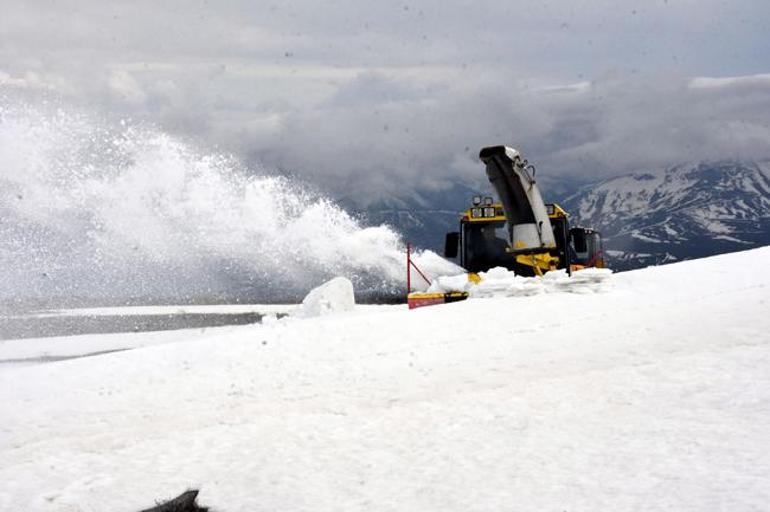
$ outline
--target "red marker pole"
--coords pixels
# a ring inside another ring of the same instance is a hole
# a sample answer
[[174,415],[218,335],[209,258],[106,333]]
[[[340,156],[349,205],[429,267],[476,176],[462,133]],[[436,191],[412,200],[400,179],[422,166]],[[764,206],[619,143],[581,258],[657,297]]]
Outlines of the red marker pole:
[[411,244],[407,243],[406,249],[407,263],[407,294],[411,293],[411,274],[410,276],[411,270]]

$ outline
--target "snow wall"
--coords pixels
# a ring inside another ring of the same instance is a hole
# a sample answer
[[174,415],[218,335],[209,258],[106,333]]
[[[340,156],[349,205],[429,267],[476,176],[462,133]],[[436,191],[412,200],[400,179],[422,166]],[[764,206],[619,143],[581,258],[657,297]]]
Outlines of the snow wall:
[[[0,302],[28,299],[48,299],[59,302],[102,301],[150,302],[232,300],[259,301],[301,299],[308,290],[337,275],[351,279],[358,293],[388,295],[402,292],[405,280],[404,244],[396,230],[386,226],[365,227],[330,200],[293,180],[243,166],[236,158],[223,154],[207,153],[152,126],[123,121],[112,121],[54,103],[19,101],[0,91]],[[418,253],[415,258],[432,275],[457,273],[457,267],[431,253]]]

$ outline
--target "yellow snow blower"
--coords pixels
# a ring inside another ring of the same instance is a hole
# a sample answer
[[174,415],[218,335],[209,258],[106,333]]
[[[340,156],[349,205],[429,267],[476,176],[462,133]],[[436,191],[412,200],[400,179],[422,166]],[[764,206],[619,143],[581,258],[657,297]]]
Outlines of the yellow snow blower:
[[[479,157],[486,166],[486,173],[500,200],[496,203],[492,197],[474,196],[471,206],[461,214],[459,231],[446,234],[445,258],[457,258],[461,267],[468,271],[469,280],[478,280],[477,273],[496,267],[503,267],[524,276],[540,276],[549,270],[565,269],[569,272],[589,267],[604,267],[601,234],[594,229],[582,227],[570,227],[567,212],[555,203],[544,203],[534,178],[535,168],[514,149],[503,146],[483,147]],[[463,300],[469,296],[466,292],[439,293],[411,292],[410,270],[416,267],[408,255],[408,303],[410,308]]]

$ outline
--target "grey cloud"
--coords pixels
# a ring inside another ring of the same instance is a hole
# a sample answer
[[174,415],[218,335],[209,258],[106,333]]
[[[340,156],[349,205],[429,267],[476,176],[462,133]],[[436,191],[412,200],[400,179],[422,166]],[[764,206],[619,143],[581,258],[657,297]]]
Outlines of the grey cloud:
[[[593,178],[685,161],[729,158],[762,159],[770,156],[766,141],[770,135],[770,82],[721,87],[719,91],[691,87],[689,78],[658,77],[630,82],[623,80],[598,81],[571,89],[553,90],[528,90],[515,87],[503,77],[498,84],[471,90],[449,86],[427,96],[404,94],[404,83],[394,87],[394,95],[361,93],[360,97],[370,97],[368,108],[340,106],[333,101],[308,113],[287,117],[281,136],[263,156],[268,163],[286,168],[304,169],[317,179],[332,180],[336,187],[354,188],[359,194],[375,183],[381,193],[395,193],[409,187],[434,187],[447,180],[474,180],[480,171],[474,155],[480,146],[492,143],[506,143],[518,146],[549,175]],[[394,81],[384,78],[373,90],[380,90]]]
[[296,173],[338,194],[356,194],[373,199],[386,194],[408,194],[413,187],[440,189],[453,180],[471,182],[479,178],[476,150],[487,143],[516,144],[550,176],[596,177],[686,160],[769,157],[770,82],[762,78],[691,82],[693,76],[753,75],[770,71],[769,4],[758,0],[674,0],[655,2],[599,0],[588,6],[565,0],[534,2],[465,1],[401,3],[346,1],[323,2],[163,2],[15,2],[0,0],[0,84],[53,89],[67,102],[88,105],[114,115],[154,121],[169,131],[197,138],[201,144],[226,148],[266,166]]

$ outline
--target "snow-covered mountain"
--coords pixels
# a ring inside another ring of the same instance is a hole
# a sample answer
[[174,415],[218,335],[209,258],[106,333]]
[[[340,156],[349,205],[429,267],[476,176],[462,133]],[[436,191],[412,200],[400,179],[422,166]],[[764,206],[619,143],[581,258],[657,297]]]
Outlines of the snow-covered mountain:
[[573,214],[573,222],[598,228],[602,231],[611,266],[616,269],[626,269],[734,251],[770,244],[770,163],[746,163],[722,162],[680,165],[647,173],[617,177],[584,187],[564,200],[563,205]]

